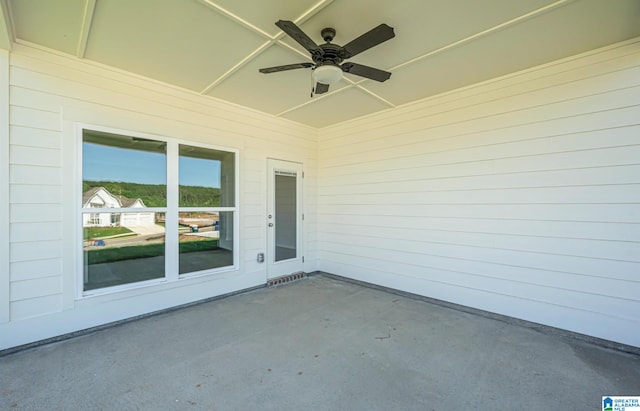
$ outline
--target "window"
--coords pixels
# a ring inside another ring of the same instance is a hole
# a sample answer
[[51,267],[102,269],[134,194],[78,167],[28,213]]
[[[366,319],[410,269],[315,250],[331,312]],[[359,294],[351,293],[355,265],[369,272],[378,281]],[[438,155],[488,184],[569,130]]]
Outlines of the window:
[[100,214],[98,213],[89,213],[89,216],[88,225],[94,226],[99,225],[100,221]]
[[179,273],[181,274],[232,265],[233,255],[233,210],[235,203],[235,185],[234,181],[235,157],[233,153],[187,145],[179,145],[179,195],[178,222],[180,227],[179,238]]
[[139,285],[144,282],[173,281],[196,274],[201,275],[235,267],[236,173],[235,152],[151,138],[128,136],[101,131],[83,129],[82,134],[82,224],[83,238],[82,289],[85,294],[112,287],[126,288],[133,284]]

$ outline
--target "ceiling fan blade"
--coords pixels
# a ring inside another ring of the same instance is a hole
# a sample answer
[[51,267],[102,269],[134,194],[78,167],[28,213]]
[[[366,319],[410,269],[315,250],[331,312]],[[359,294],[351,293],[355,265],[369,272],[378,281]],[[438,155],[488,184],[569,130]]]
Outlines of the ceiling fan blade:
[[314,63],[308,62],[304,62],[306,63],[298,63],[278,66],[266,68],[262,68],[258,71],[266,74],[271,73],[283,71],[304,68],[309,68],[314,66]]
[[383,42],[395,37],[394,29],[386,24],[383,23],[343,46],[343,48],[346,52],[345,59],[350,58]]
[[320,83],[316,83],[315,90],[315,94],[322,94],[328,92],[329,88],[329,86],[328,84]]
[[343,72],[356,75],[363,77],[381,82],[383,82],[390,78],[391,74],[390,72],[385,71],[371,67],[354,63],[344,63],[341,67]]
[[306,49],[313,55],[321,55],[325,52],[295,24],[292,21],[280,20],[275,24],[288,35],[296,41]]

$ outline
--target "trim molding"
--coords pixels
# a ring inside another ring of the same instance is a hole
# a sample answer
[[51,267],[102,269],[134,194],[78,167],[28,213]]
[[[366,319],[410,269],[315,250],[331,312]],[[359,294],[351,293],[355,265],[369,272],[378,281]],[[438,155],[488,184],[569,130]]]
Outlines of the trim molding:
[[9,136],[9,52],[4,50],[0,50],[0,323],[5,323],[10,321],[10,236],[9,232],[10,226],[9,172],[9,147],[10,143]]

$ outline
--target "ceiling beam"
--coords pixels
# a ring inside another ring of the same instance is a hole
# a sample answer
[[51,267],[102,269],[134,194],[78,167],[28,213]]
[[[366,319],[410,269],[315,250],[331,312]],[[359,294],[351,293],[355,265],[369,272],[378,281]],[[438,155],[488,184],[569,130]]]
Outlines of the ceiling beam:
[[92,21],[96,4],[96,0],[86,0],[79,39],[76,54],[77,58],[84,58],[85,53],[88,40],[91,28]]
[[373,92],[366,88],[362,86],[358,83],[354,87],[361,90],[386,105],[390,108],[394,108],[397,106],[396,105],[387,100]]
[[[399,69],[424,59],[461,45],[467,43],[496,31],[501,30],[542,13],[549,11],[569,3],[576,0],[560,0],[509,20],[454,42],[448,44],[441,47],[401,63],[393,67],[386,69],[386,71],[392,72]],[[391,107],[395,107],[395,105],[365,88],[361,85],[368,80],[362,79],[354,82],[352,86],[357,87]]]
[[275,115],[276,117],[280,117],[288,113],[316,102],[328,97],[329,96],[337,94],[346,90],[351,89],[351,86],[344,86],[346,87],[339,88],[324,94],[319,95],[315,95],[310,99],[305,102],[295,106],[289,108]]
[[[213,0],[198,0],[202,3],[212,8],[221,14],[244,26],[246,28],[269,40],[260,46],[226,72],[212,82],[199,93],[203,94],[207,94],[234,73],[243,67],[266,50],[272,45],[276,43],[284,46],[310,60],[309,56],[279,40],[286,34],[280,30],[276,35],[272,36],[259,28],[215,3]],[[294,20],[295,24],[300,24],[307,20],[335,0],[321,0],[311,7]]]
[[256,57],[272,44],[272,41],[267,41],[260,46],[255,50],[231,68],[211,83],[200,92],[200,94],[205,94],[209,93],[212,89],[222,82],[232,74],[238,70]]
[[311,17],[316,14],[334,1],[335,0],[321,0],[311,7],[297,18],[293,21],[296,25],[300,25],[306,21]]
[[16,39],[15,31],[15,27],[13,23],[13,19],[11,9],[9,3],[5,0],[0,0],[0,20],[2,20],[3,25],[4,29],[0,36],[6,37],[8,45],[8,50],[12,52],[13,44]]
[[211,8],[228,18],[250,30],[259,35],[268,39],[272,38],[269,34],[249,22],[217,4],[211,0],[198,0],[203,4]]
[[450,49],[472,41],[479,38],[513,25],[542,13],[546,12],[576,0],[559,0],[522,15],[479,32],[426,53],[399,64],[387,70],[388,71],[393,71],[424,59],[443,52]]

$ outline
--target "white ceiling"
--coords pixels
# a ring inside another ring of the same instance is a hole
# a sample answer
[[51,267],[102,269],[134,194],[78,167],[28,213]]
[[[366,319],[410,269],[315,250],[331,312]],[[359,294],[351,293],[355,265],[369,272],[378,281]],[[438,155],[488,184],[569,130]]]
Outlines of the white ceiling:
[[[640,0],[310,0],[0,0],[0,48],[11,49],[13,42],[33,44],[129,71],[200,93],[316,127],[321,127],[404,104],[450,90],[593,49],[640,35]],[[309,61],[308,53],[273,25],[279,19],[295,21],[314,41],[321,44],[320,29],[333,26],[337,32],[334,42],[343,45],[381,23],[395,27],[396,37],[356,56],[351,61],[389,71],[393,74],[387,82],[380,83],[348,74],[326,94],[311,98],[311,68],[264,75],[257,71],[262,67]]]

